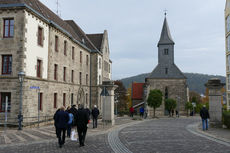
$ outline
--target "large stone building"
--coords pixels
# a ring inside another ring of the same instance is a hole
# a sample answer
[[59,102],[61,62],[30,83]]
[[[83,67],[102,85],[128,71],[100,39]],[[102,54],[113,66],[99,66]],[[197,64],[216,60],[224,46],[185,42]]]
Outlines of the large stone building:
[[[39,112],[41,116],[52,115],[57,108],[63,105],[68,106],[75,104],[83,104],[87,107],[91,107],[95,104],[102,108],[101,104],[100,95],[101,90],[99,87],[103,81],[111,80],[111,69],[112,63],[110,59],[110,55],[107,30],[99,34],[85,34],[81,28],[72,20],[63,20],[38,0],[0,0],[0,7],[0,71],[0,117],[3,118],[5,107],[6,96],[8,99],[8,118],[15,118],[19,114],[20,88],[20,84],[18,78],[18,73],[22,71],[26,73],[22,88],[23,92],[22,99],[22,110],[24,117],[36,116]],[[39,87],[41,90],[31,89],[34,87]],[[38,100],[38,93],[40,96],[40,106]]]
[[226,57],[226,87],[227,103],[227,107],[229,111],[230,109],[230,0],[226,0],[225,15],[225,41],[226,47],[225,51]]
[[[186,78],[176,65],[174,61],[174,44],[175,44],[171,36],[166,17],[165,17],[162,30],[160,39],[158,43],[158,64],[156,67],[145,80],[145,81],[147,88],[147,96],[149,92],[149,91],[154,89],[158,89],[162,91],[163,95],[163,101],[161,107],[156,110],[156,114],[163,115],[167,113],[165,110],[164,100],[170,98],[175,99],[177,102],[177,108],[176,108],[180,113],[184,113],[185,108],[185,104],[187,101],[187,87]],[[153,110],[149,107],[149,114],[151,115],[153,114]]]

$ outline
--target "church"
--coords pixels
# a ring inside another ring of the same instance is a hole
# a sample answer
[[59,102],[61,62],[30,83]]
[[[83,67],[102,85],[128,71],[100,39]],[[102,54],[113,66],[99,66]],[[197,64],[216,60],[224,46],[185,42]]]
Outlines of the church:
[[[177,101],[177,106],[176,110],[180,113],[178,114],[184,114],[185,108],[185,104],[187,101],[188,94],[187,83],[187,79],[185,76],[176,65],[174,61],[174,47],[175,43],[172,38],[167,21],[166,15],[165,13],[165,17],[161,34],[160,39],[157,46],[158,48],[158,64],[155,68],[145,80],[145,86],[147,89],[147,96],[150,91],[150,90],[159,89],[163,94],[163,98],[162,105],[157,109],[156,110],[156,115],[165,115],[168,113],[165,109],[164,101],[169,98],[174,99]],[[153,113],[153,108],[148,108],[148,112],[151,117]]]
[[151,90],[157,89],[161,91],[163,95],[162,99],[162,105],[156,109],[156,115],[168,115],[168,111],[165,110],[165,106],[164,101],[169,98],[177,101],[177,106],[176,110],[181,114],[185,114],[185,104],[188,100],[188,94],[189,92],[187,84],[187,79],[185,76],[176,65],[174,61],[174,47],[175,43],[172,38],[167,21],[166,15],[165,13],[165,17],[161,34],[160,39],[157,46],[158,48],[158,64],[150,74],[145,79],[145,83],[132,83],[132,105],[139,113],[139,108],[142,106],[147,107],[149,117],[150,116],[153,116],[153,109],[147,106],[147,101],[148,95]]

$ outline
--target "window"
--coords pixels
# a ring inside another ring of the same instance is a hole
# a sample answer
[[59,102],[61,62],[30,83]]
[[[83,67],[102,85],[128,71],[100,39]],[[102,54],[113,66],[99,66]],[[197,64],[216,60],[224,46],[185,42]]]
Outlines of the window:
[[10,112],[11,110],[11,93],[3,92],[1,93],[0,94],[0,112],[5,112],[6,106],[6,101],[7,99],[7,104],[8,108],[7,106],[7,112]]
[[101,75],[99,75],[99,84],[101,84]]
[[72,92],[71,94],[71,107],[73,104],[74,98],[74,94]]
[[71,75],[71,81],[73,84],[74,80],[74,70],[72,70]]
[[75,48],[73,46],[72,48],[72,60],[74,60],[74,52]]
[[165,68],[165,74],[168,74],[168,68]]
[[2,55],[2,72],[3,76],[5,74],[11,74],[12,72],[12,55]]
[[58,65],[56,64],[54,64],[54,80],[55,80],[59,79],[57,78],[58,70]]
[[54,108],[57,108],[57,93],[54,93]]
[[66,93],[63,93],[63,106],[66,106]]
[[14,35],[14,19],[4,19],[4,28],[3,37],[6,38],[12,38]]
[[86,57],[86,64],[88,67],[89,58],[87,54]]
[[39,27],[38,28],[38,45],[43,46],[43,28]]
[[168,88],[166,86],[165,91],[165,99],[168,99]]
[[230,30],[230,15],[228,15],[227,20],[227,32],[229,32]]
[[109,74],[111,70],[110,65],[109,63],[109,72],[108,70]]
[[55,36],[55,51],[58,52],[58,36]]
[[66,81],[66,67],[64,67],[63,70],[63,81]]
[[41,112],[42,108],[43,97],[43,93],[40,93],[39,96],[40,96],[39,99],[40,97],[39,105],[39,109]]
[[80,51],[80,63],[82,63],[82,51]]
[[88,85],[88,74],[86,74],[86,85]]
[[164,49],[164,55],[168,55],[168,49]]
[[82,74],[83,73],[79,72],[79,83],[82,84]]
[[99,58],[99,69],[101,69],[101,63],[102,65],[101,61],[101,58]]
[[64,55],[67,55],[67,41],[64,41]]
[[41,60],[37,60],[37,77],[41,78],[41,71],[42,61]]
[[80,63],[82,63],[82,51],[80,51]]

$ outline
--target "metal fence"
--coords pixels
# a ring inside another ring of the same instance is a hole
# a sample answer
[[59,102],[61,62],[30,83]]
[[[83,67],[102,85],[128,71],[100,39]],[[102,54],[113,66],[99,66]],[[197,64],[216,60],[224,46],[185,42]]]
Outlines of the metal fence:
[[[39,119],[38,116],[33,116],[35,117],[23,117],[22,126],[25,127],[37,127],[46,125],[50,125],[53,124],[53,116],[39,116]],[[18,117],[14,117],[12,118],[7,118],[7,122],[4,118],[0,118],[0,127],[9,128],[17,128],[19,123],[18,122]]]

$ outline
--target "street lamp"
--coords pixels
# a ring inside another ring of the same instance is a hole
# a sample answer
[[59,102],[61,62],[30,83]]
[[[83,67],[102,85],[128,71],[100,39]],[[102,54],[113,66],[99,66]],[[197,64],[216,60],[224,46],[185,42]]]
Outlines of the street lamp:
[[18,121],[19,125],[18,130],[22,130],[22,123],[23,119],[22,110],[22,86],[24,79],[25,75],[26,74],[22,71],[18,73],[18,77],[20,84],[20,101],[19,110]]

